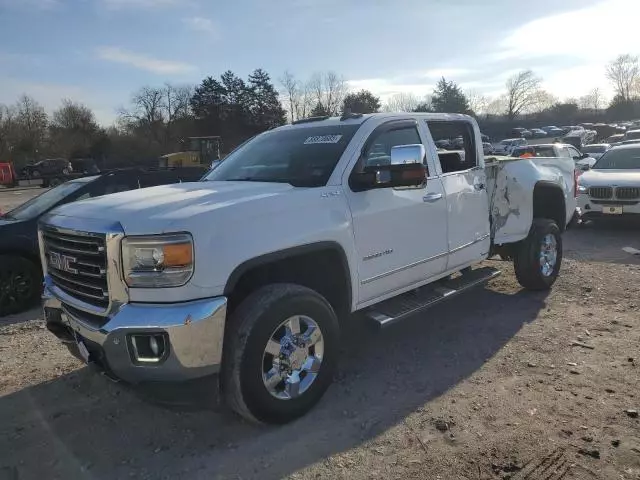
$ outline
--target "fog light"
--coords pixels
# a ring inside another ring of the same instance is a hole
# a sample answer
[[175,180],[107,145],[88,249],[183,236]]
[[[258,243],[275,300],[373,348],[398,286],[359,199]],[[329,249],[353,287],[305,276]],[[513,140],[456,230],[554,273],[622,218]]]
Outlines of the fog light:
[[134,334],[129,337],[131,349],[131,353],[134,361],[140,363],[158,363],[162,361],[166,358],[168,351],[167,347],[168,343],[165,334],[157,334]]

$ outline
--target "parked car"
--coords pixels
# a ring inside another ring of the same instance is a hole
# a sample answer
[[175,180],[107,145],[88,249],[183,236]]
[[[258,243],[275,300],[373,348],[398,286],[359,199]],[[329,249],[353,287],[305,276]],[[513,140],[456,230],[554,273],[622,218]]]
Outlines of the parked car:
[[541,144],[514,148],[511,154],[512,157],[523,158],[570,158],[574,161],[577,171],[581,172],[590,168],[596,161],[589,153],[578,151],[573,145],[557,143]]
[[484,142],[482,143],[483,147],[483,151],[485,155],[493,154],[493,146],[491,143],[487,142]]
[[72,163],[67,160],[60,158],[56,158],[52,159],[46,159],[24,167],[21,171],[23,176],[35,178],[47,175],[70,175],[73,171]]
[[601,156],[590,171],[586,172],[579,178],[578,191],[578,207],[583,220],[592,220],[604,217],[622,217],[626,216],[640,218],[640,144],[630,144],[613,147]]
[[[574,165],[572,159],[495,161],[485,164],[478,127],[473,117],[455,114],[393,113],[312,119],[268,130],[234,151],[202,181],[121,193],[63,206],[40,220],[45,281],[44,306],[48,327],[79,358],[90,361],[113,377],[132,383],[155,381],[157,385],[196,379],[220,387],[230,408],[253,422],[286,423],[305,414],[320,400],[334,378],[340,347],[340,332],[356,311],[377,327],[385,327],[497,276],[498,269],[478,265],[495,253],[514,260],[516,279],[528,290],[549,290],[556,280],[562,263],[562,233],[575,209]],[[437,151],[432,139],[454,138],[460,133],[465,140],[465,151]],[[85,277],[76,262],[81,258],[91,265],[107,267],[96,277]],[[81,253],[71,257],[65,247],[76,244]]]
[[445,149],[451,149],[452,147],[451,141],[447,139],[442,139],[435,141],[436,148]]
[[[37,236],[37,222],[42,216],[58,206],[76,201],[123,191],[185,181],[198,180],[201,176],[201,170],[185,169],[150,171],[146,170],[130,169],[115,171],[96,176],[83,177],[69,181],[47,191],[0,216],[0,316],[19,312],[32,305],[40,298],[42,278]],[[82,241],[68,245],[72,248],[80,247]]]
[[550,135],[545,131],[541,129],[537,128],[532,128],[531,131],[533,138],[544,138],[548,136]]
[[533,133],[529,130],[521,127],[517,127],[512,129],[512,133],[511,134],[515,136],[519,136],[523,138],[531,138]]
[[508,155],[511,153],[512,149],[519,146],[523,146],[528,144],[527,140],[523,138],[512,138],[503,140],[497,144],[493,144],[494,151],[493,153],[497,155]]
[[640,139],[640,129],[636,129],[638,130],[628,130],[624,135],[623,141],[632,140],[636,140]]
[[624,139],[624,134],[615,134],[605,139],[605,143],[610,144],[610,145],[613,144],[620,142]]
[[542,127],[542,131],[543,129],[547,134],[547,136],[551,136],[555,137],[564,135],[566,133],[564,129],[554,126],[549,126],[545,127]]
[[607,150],[611,149],[611,145],[606,143],[602,143],[600,144],[589,144],[584,146],[580,151],[584,154],[588,154],[597,161]]
[[573,130],[564,136],[562,140],[565,143],[572,145],[576,148],[580,150],[587,143],[589,143],[585,141],[585,132],[583,129],[582,131],[578,130]]

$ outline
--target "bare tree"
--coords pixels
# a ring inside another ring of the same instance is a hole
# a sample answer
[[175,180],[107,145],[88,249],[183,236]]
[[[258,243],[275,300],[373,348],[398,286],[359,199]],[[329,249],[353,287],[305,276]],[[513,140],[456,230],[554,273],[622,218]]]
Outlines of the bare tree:
[[537,104],[544,98],[540,95],[541,87],[541,79],[534,74],[532,70],[524,70],[508,79],[506,86],[507,90],[506,97],[507,100],[506,111],[507,118],[511,121],[521,114],[538,110]]
[[347,87],[346,82],[343,77],[332,71],[321,73],[316,73],[312,76],[307,85],[309,90],[314,108],[328,115],[337,115],[342,106],[344,98],[347,92]]
[[160,105],[161,115],[165,123],[165,142],[170,143],[176,141],[179,129],[177,124],[189,118],[190,114],[190,100],[193,94],[193,88],[189,86],[178,86],[166,83],[163,90],[163,99]]
[[628,101],[638,94],[637,87],[640,81],[640,68],[638,62],[638,57],[627,54],[619,56],[608,65],[606,71],[606,76],[613,85],[616,96],[624,101]]
[[130,109],[122,109],[119,113],[119,118],[121,126],[130,131],[140,131],[146,135],[150,141],[161,142],[163,134],[165,117],[163,108],[164,104],[164,88],[144,86],[132,96]]
[[470,109],[477,115],[482,115],[486,114],[489,105],[491,101],[489,97],[483,94],[479,91],[474,89],[470,89],[465,91],[464,93],[468,101]]
[[506,112],[508,105],[508,99],[506,93],[498,97],[493,99],[489,101],[486,112],[488,116],[489,115],[499,116],[504,114]]
[[293,74],[286,70],[279,81],[284,91],[280,94],[285,98],[285,104],[290,115],[290,121],[293,122],[298,119],[297,116],[299,108],[301,95],[301,87],[299,81],[295,78]]
[[[412,112],[421,104],[420,100],[412,93],[400,92],[402,93],[397,93],[388,98],[382,109],[387,112]],[[425,98],[425,102],[431,103],[429,98]]]
[[90,108],[86,106],[72,101],[68,99],[64,99],[60,108],[53,112],[52,119],[49,129],[49,151],[54,154],[69,157],[73,157],[89,155],[92,144],[100,129]]
[[70,130],[83,131],[91,131],[97,128],[95,117],[91,109],[86,106],[68,99],[63,99],[61,107],[52,113],[51,127]]
[[604,107],[606,103],[606,99],[600,89],[596,87],[587,94],[579,98],[577,103],[581,109],[586,110],[592,110],[596,112],[600,110]]

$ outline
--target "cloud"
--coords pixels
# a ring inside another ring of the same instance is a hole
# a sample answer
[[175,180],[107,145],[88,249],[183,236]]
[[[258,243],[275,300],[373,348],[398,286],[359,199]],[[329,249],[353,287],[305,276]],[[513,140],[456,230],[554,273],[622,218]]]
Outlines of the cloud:
[[607,0],[590,7],[552,15],[529,22],[511,32],[500,44],[499,49],[493,56],[496,60],[515,58],[540,57],[551,55],[563,55],[581,58],[586,60],[595,59],[611,59],[622,53],[638,53],[640,45],[637,39],[637,20],[640,15],[640,2],[625,0]]
[[138,69],[147,71],[158,74],[184,74],[193,71],[195,67],[189,64],[180,62],[158,59],[139,54],[121,49],[117,47],[102,47],[97,50],[98,55],[101,59],[131,66]]
[[218,30],[215,25],[213,21],[207,18],[201,17],[194,17],[184,18],[183,21],[187,27],[194,31],[208,34],[213,35],[217,34]]

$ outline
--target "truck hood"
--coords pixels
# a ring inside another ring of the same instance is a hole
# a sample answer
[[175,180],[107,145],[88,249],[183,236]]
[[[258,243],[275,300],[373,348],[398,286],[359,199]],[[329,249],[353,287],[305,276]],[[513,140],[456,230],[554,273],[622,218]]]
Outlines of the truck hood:
[[640,170],[589,170],[580,176],[580,184],[588,187],[593,186],[623,186],[640,187]]
[[83,219],[95,219],[106,221],[119,222],[128,234],[160,233],[164,231],[171,231],[171,225],[176,221],[220,209],[232,207],[242,203],[263,201],[268,198],[281,195],[295,189],[290,185],[285,183],[214,181],[171,184],[118,193],[63,205],[52,212],[57,215]]

